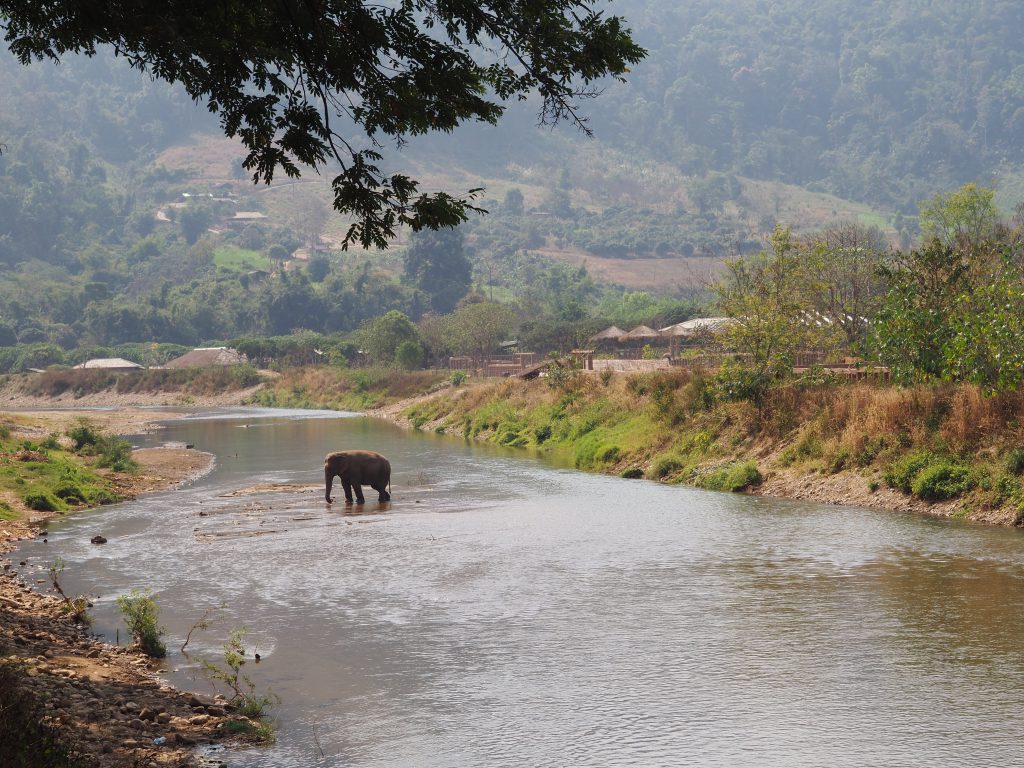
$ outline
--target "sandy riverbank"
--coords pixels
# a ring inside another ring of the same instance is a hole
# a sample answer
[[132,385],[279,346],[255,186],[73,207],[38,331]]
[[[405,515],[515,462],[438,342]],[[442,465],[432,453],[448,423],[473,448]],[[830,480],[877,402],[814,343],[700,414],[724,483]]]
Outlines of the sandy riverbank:
[[[74,623],[60,598],[34,591],[45,585],[27,585],[15,574],[10,559],[0,559],[0,672],[13,670],[25,702],[41,702],[46,721],[87,765],[107,767],[199,765],[194,753],[195,745],[222,740],[228,713],[223,700],[196,696],[173,689],[160,680],[151,661],[135,651],[102,643],[89,637],[87,627]],[[14,434],[35,437],[61,431],[83,415],[100,428],[119,434],[136,434],[156,429],[156,422],[182,415],[130,407],[99,411],[3,411],[0,415],[13,426]],[[181,447],[139,449],[132,454],[141,467],[138,473],[117,479],[118,490],[127,497],[178,486],[208,471],[214,460],[213,455]],[[33,512],[29,519],[0,523],[0,553],[8,553],[20,539],[45,533],[48,516]],[[8,716],[0,708],[0,734]],[[0,764],[4,764],[3,739],[0,735]]]

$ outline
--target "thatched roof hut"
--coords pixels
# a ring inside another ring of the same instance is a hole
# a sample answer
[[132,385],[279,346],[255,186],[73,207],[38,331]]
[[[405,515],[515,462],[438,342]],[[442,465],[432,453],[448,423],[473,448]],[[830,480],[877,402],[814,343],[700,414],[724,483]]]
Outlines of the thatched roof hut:
[[588,338],[590,342],[611,341],[618,341],[622,336],[626,335],[627,332],[614,325],[613,325]]
[[659,332],[645,325],[640,325],[623,335],[623,340],[648,340],[660,338]]
[[248,362],[246,356],[234,349],[226,347],[215,347],[211,348],[198,348],[166,363],[165,368],[184,368],[240,365]]

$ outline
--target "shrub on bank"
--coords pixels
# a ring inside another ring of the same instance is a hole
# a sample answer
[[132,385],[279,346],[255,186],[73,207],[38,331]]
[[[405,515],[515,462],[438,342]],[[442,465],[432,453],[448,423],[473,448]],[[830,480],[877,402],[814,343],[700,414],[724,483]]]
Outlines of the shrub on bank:
[[941,460],[926,466],[914,480],[912,486],[913,494],[926,501],[938,501],[956,498],[973,489],[976,484],[972,473],[969,468],[949,461]]
[[129,594],[118,596],[116,602],[130,634],[143,653],[154,658],[162,658],[166,656],[167,650],[162,638],[165,633],[164,628],[159,625],[159,609],[149,590],[142,592],[133,589]]
[[758,485],[762,482],[762,476],[755,461],[742,461],[698,477],[695,483],[700,487],[710,490],[737,492],[742,492]]

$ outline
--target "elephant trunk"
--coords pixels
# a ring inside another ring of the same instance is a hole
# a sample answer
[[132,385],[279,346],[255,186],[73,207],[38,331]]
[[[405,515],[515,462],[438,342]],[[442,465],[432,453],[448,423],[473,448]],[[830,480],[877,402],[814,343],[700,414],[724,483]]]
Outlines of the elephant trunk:
[[324,473],[325,471],[325,498],[328,504],[332,502],[331,493],[333,478],[334,474],[330,466],[325,464]]

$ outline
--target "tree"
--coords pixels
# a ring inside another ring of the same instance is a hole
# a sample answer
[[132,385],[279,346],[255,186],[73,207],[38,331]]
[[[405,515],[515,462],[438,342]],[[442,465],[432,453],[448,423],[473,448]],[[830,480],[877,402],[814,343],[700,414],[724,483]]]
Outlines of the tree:
[[425,352],[423,345],[419,341],[405,340],[398,345],[395,350],[395,361],[399,367],[405,370],[414,370],[422,367],[424,362]]
[[952,333],[953,313],[960,303],[959,298],[971,289],[969,265],[962,251],[952,248],[933,238],[924,247],[905,254],[898,254],[893,264],[882,271],[889,286],[882,306],[873,324],[873,342],[881,362],[888,366],[894,378],[906,382],[941,378],[946,368],[944,345]]
[[462,232],[458,229],[444,229],[436,231],[423,231],[414,235],[404,255],[404,281],[422,291],[428,297],[431,310],[438,313],[448,313],[454,310],[458,302],[470,289],[472,266],[464,253]]
[[815,315],[810,297],[815,290],[813,278],[788,228],[778,226],[771,237],[771,250],[763,250],[756,256],[726,261],[724,278],[715,286],[720,309],[733,320],[720,335],[726,348],[749,356],[752,370],[763,379],[790,375],[797,351],[830,348],[834,342],[834,329]]
[[889,367],[897,381],[912,382],[942,379],[975,383],[990,393],[1016,389],[1024,378],[1024,276],[1020,260],[1020,244],[1013,235],[983,251],[964,245],[949,248],[935,238],[925,247],[900,257],[886,273],[890,287],[873,326],[879,359]]
[[461,307],[452,317],[449,325],[453,346],[456,351],[464,354],[485,355],[492,353],[499,342],[507,338],[515,326],[516,316],[513,310],[505,305],[489,302],[480,302]]
[[521,191],[516,187],[512,187],[506,191],[501,209],[506,213],[513,216],[521,216],[524,212],[524,198]]
[[938,194],[920,205],[920,230],[926,240],[935,238],[945,245],[967,245],[978,247],[995,235],[1000,221],[1000,215],[994,201],[995,191],[969,182],[948,195]]
[[394,363],[397,349],[405,341],[421,344],[419,331],[406,315],[396,310],[392,310],[366,323],[359,331],[359,338],[363,349],[373,361],[384,364]]
[[817,290],[811,296],[811,302],[817,312],[839,326],[846,338],[847,347],[854,352],[861,353],[868,335],[869,321],[879,308],[886,289],[881,270],[889,258],[889,249],[880,230],[849,222],[835,226],[809,238],[806,244],[806,257],[809,261]]
[[[536,90],[541,98],[540,121],[552,123],[567,119],[588,132],[578,101],[598,94],[598,82],[607,75],[619,80],[646,52],[634,43],[619,18],[595,9],[599,0],[490,0],[455,4],[420,0],[376,4],[360,0],[325,0],[319,3],[281,2],[168,3],[160,0],[95,4],[64,0],[34,3],[0,0],[0,17],[6,42],[22,63],[47,58],[57,61],[68,52],[93,54],[106,45],[137,68],[166,81],[182,83],[189,95],[219,115],[225,135],[239,137],[249,152],[243,164],[256,181],[270,182],[278,171],[295,178],[303,165],[317,169],[337,161],[341,172],[333,179],[334,208],[355,218],[345,241],[385,247],[400,224],[418,229],[453,226],[467,218],[476,189],[459,199],[446,193],[420,193],[417,182],[403,174],[381,171],[381,142],[437,131],[449,132],[464,121],[496,122],[504,111],[498,100],[519,99]],[[359,130],[371,141],[366,148]]]
[[190,203],[179,212],[178,222],[184,237],[189,245],[194,244],[210,225],[213,219],[213,213],[207,205],[199,203]]

